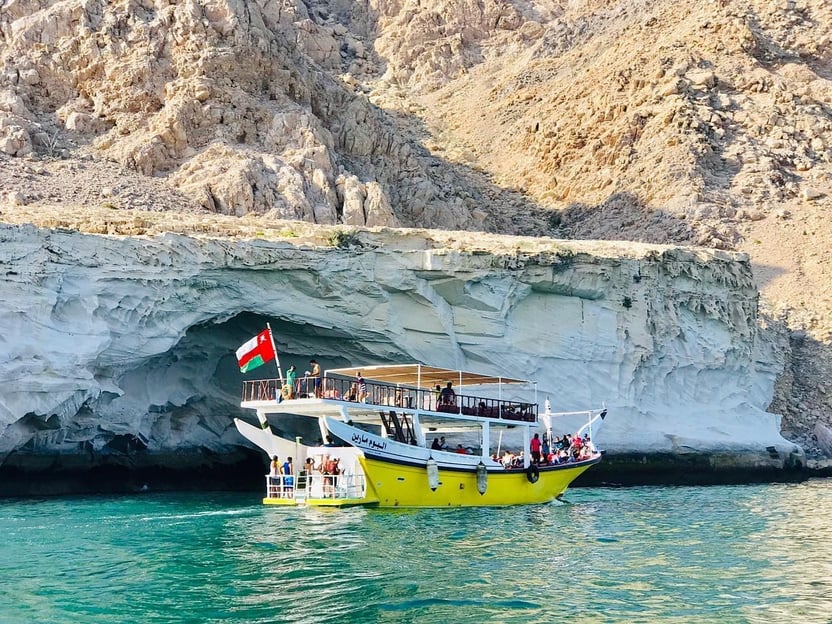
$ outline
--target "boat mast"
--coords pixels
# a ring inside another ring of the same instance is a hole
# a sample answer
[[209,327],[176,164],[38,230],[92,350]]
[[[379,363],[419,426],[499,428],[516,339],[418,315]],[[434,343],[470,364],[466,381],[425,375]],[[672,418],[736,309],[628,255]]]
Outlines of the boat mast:
[[487,420],[482,422],[482,433],[481,456],[484,459],[490,459],[490,424]]
[[[278,352],[275,345],[271,328],[269,323],[267,323],[267,327],[272,348],[275,355],[275,359],[278,375],[280,382],[281,389],[284,384],[284,380],[281,369],[280,365]],[[278,393],[281,391],[278,389]]]

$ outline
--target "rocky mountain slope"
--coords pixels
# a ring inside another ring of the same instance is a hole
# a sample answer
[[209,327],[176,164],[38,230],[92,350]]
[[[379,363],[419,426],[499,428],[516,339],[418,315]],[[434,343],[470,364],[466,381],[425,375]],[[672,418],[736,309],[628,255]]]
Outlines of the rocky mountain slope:
[[832,234],[832,5],[824,0],[682,2],[577,0],[566,2],[404,0],[395,2],[189,1],[12,0],[0,3],[0,205],[3,220],[59,224],[65,211],[91,216],[69,219],[108,231],[108,213],[127,208],[188,213],[176,221],[199,232],[217,214],[362,226],[384,225],[694,244],[749,252],[770,322],[792,330],[782,346],[793,354],[771,410],[786,414],[786,432],[809,448],[822,447],[832,415],[832,303],[830,299]]

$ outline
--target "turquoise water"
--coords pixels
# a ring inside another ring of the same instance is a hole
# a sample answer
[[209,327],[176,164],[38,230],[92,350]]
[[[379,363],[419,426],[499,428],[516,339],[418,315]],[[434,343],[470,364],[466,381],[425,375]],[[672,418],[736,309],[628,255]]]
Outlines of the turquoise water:
[[0,622],[242,622],[651,622],[832,622],[832,480],[792,485],[569,490],[566,503],[517,508],[452,510],[291,510],[261,506],[256,494],[147,494],[130,497],[97,497],[0,501]]

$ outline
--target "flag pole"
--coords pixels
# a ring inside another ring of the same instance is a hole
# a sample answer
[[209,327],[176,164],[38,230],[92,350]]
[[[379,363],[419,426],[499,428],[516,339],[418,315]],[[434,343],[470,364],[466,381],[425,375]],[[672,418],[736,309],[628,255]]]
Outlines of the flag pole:
[[[278,352],[275,345],[271,328],[269,323],[267,323],[267,327],[269,334],[269,336],[275,357],[276,365],[281,388],[284,384],[284,380],[279,360]],[[280,392],[280,390],[277,391]]]

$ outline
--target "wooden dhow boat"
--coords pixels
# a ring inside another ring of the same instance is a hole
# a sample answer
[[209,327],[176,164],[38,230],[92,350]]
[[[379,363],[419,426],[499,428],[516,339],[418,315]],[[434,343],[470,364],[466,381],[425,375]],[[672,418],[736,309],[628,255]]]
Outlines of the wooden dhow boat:
[[[499,506],[546,503],[561,495],[577,476],[602,459],[590,440],[592,426],[606,415],[606,409],[551,414],[547,399],[545,412],[538,414],[536,384],[532,403],[516,400],[516,388],[534,385],[524,380],[414,364],[334,368],[317,377],[303,377],[289,384],[283,378],[244,381],[241,407],[255,411],[260,427],[235,418],[236,429],[269,456],[275,468],[266,477],[266,495],[262,502],[273,505],[423,507]],[[534,462],[529,449],[535,446],[535,432],[548,442],[564,431],[570,431],[584,441],[581,454],[562,452],[551,461]],[[501,453],[511,439],[517,451],[510,462]],[[567,429],[558,423],[570,421],[583,425]],[[288,470],[279,467],[292,457]]]

